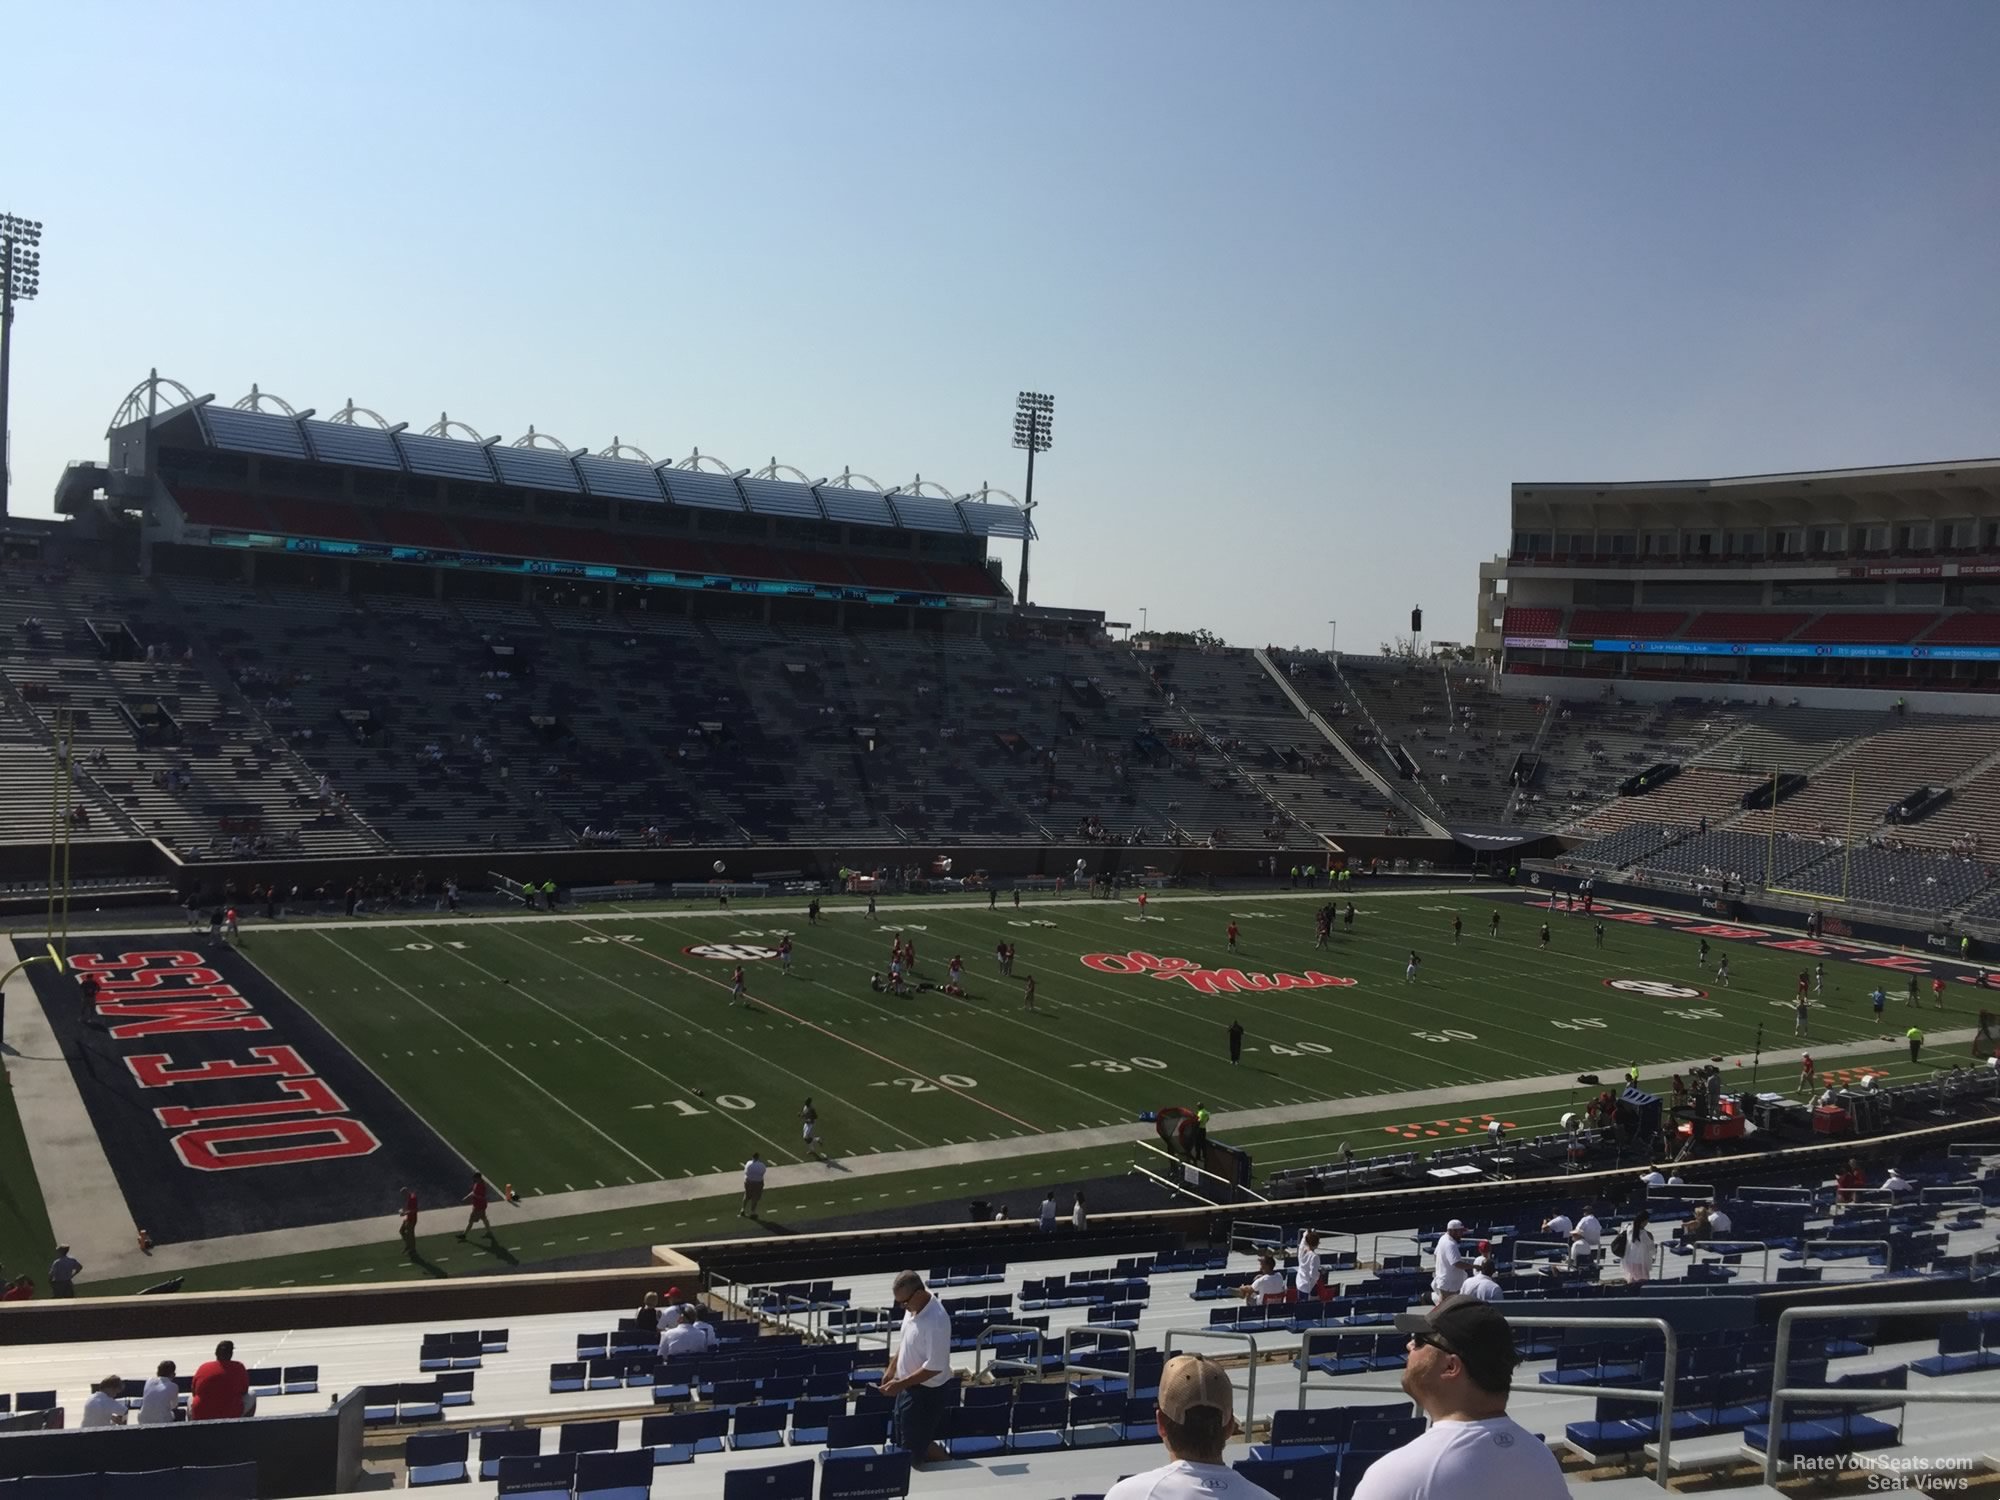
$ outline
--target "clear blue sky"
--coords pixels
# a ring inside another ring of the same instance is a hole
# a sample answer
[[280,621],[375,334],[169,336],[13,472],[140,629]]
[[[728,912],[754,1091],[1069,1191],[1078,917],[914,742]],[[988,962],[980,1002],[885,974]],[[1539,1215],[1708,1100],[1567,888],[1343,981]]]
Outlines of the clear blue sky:
[[512,439],[530,425],[595,449],[617,435],[667,459],[697,446],[730,462],[1019,489],[1010,407],[1021,387],[1056,393],[1055,446],[1039,472],[1034,597],[1251,643],[1320,643],[1338,617],[1343,648],[1371,648],[1422,603],[1432,636],[1470,633],[1479,559],[1505,549],[1511,480],[1659,478],[1993,455],[2000,442],[2000,4],[1964,3],[1007,4],[139,5],[16,6],[0,108],[0,208],[47,221],[43,297],[18,315],[13,426],[17,508],[44,513],[63,462],[93,456],[119,396],[151,366],[230,401],[256,383],[326,413],[349,397],[421,428],[441,411]]

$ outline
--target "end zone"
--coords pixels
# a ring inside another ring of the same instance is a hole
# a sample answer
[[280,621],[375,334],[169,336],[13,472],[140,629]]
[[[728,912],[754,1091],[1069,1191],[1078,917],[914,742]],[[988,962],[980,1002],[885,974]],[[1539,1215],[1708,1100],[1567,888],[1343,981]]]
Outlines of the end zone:
[[[132,1218],[159,1245],[393,1214],[395,1189],[408,1184],[425,1202],[455,1201],[473,1168],[327,1030],[234,949],[200,940],[111,935],[71,951],[68,975],[38,965],[29,970],[30,983]],[[23,1126],[38,1161],[51,1144],[35,1139],[50,1123],[24,1112]],[[64,1194],[59,1182],[44,1184],[53,1219]],[[17,953],[36,946],[16,940]]]

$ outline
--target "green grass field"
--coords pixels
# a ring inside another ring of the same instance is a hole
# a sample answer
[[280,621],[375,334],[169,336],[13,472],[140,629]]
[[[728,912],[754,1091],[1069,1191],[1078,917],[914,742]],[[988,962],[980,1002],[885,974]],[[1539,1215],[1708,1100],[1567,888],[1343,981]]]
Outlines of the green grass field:
[[[1697,970],[1695,938],[1611,921],[1600,949],[1586,919],[1555,917],[1552,947],[1537,946],[1538,913],[1504,904],[1499,937],[1486,931],[1495,904],[1469,897],[1360,895],[1358,921],[1317,952],[1306,900],[1155,900],[1143,921],[1131,903],[1075,899],[989,913],[983,899],[940,910],[835,911],[809,929],[801,911],[607,912],[583,921],[360,924],[332,931],[257,932],[244,950],[487,1174],[530,1195],[731,1170],[756,1148],[775,1164],[804,1160],[797,1111],[810,1095],[829,1151],[841,1157],[1119,1124],[1164,1104],[1204,1102],[1217,1113],[1467,1084],[1490,1085],[1496,1102],[1533,1077],[1709,1056],[1750,1057],[1761,1021],[1767,1057],[1790,1082],[1796,955],[1718,941],[1735,971],[1729,989]],[[1819,1045],[1883,1038],[1863,997],[1886,978],[1899,1013],[1901,977],[1833,961],[1811,1034]],[[1256,975],[1335,975],[1355,983],[1216,994],[1133,968],[1133,951]],[[895,931],[917,942],[923,977],[941,981],[950,956],[965,957],[968,996],[875,994]],[[730,1005],[732,959],[687,952],[767,948],[789,930],[797,947],[789,977],[771,959],[747,962],[749,1007]],[[1225,1030],[1237,1018],[1248,1031],[1242,1065],[1229,1065]],[[999,975],[992,949],[1003,938],[1019,946],[1014,979]],[[1632,980],[1707,992],[1681,995],[1613,988]],[[1023,979],[1038,978],[1039,1011],[1023,1009]],[[1243,931],[1238,953],[1227,953],[1224,932],[1232,918]],[[1404,981],[1410,948],[1424,956],[1417,984]],[[1461,943],[1450,940],[1454,911],[1466,923]]]
[[[798,1106],[810,1094],[835,1164],[766,1194],[763,1228],[793,1231],[875,1210],[933,1204],[950,1220],[976,1195],[1030,1214],[1043,1188],[1125,1173],[1148,1130],[1136,1116],[1167,1104],[1204,1102],[1222,1118],[1215,1134],[1252,1152],[1259,1175],[1330,1160],[1345,1140],[1361,1155],[1446,1144],[1494,1113],[1524,1131],[1545,1131],[1590,1092],[1567,1082],[1580,1070],[1610,1075],[1636,1059],[1649,1083],[1663,1083],[1668,1065],[1718,1055],[1743,1086],[1763,1023],[1763,1086],[1791,1089],[1797,1076],[1791,993],[1810,957],[1717,939],[1702,973],[1693,934],[1608,920],[1602,949],[1587,918],[1554,916],[1551,948],[1537,945],[1542,913],[1502,897],[1360,891],[1356,924],[1315,950],[1311,897],[1154,898],[1143,922],[1131,901],[1045,900],[989,912],[983,899],[866,911],[843,902],[809,928],[801,904],[587,912],[577,917],[388,921],[251,929],[242,949],[465,1155],[523,1197],[735,1171],[753,1148],[779,1166],[802,1161]],[[189,1289],[474,1275],[588,1252],[756,1233],[736,1212],[736,1194],[702,1194],[613,1212],[529,1220],[496,1205],[497,1240],[456,1241],[456,1215],[429,1214],[418,1264],[401,1257],[386,1194],[380,1243],[194,1268]],[[1810,1044],[1859,1047],[1827,1067],[1873,1067],[1898,1080],[1965,1063],[1963,1047],[1934,1048],[1913,1066],[1901,1044],[1904,975],[1830,957]],[[898,931],[917,941],[923,978],[939,982],[953,953],[965,957],[968,997],[878,995],[869,986]],[[1318,973],[1356,982],[1216,992],[1144,968],[1134,952],[1242,973],[1244,985]],[[0,1247],[9,1265],[47,1259],[40,1196],[17,1191],[0,1215]],[[841,1159],[981,1142],[977,1160],[861,1174],[840,1171]],[[747,960],[749,1008],[730,1006],[731,960],[686,950],[771,947],[789,930],[797,947],[790,977],[771,959]],[[1931,1031],[1974,1024],[1978,999],[1954,984],[1941,1016],[1926,997],[1919,1021]],[[999,976],[992,951],[1002,938],[1018,945],[1014,978]],[[1115,1145],[1075,1142],[1068,1131],[1122,1125]],[[1226,1060],[1230,1020],[1247,1028],[1242,1065]],[[1290,1105],[1287,1119],[1230,1121],[1232,1113]],[[1878,1025],[1865,997],[1880,982],[1891,1001]],[[1038,978],[1039,1011],[1023,1009],[1023,981]],[[1734,983],[1720,988],[1711,967],[1726,952]],[[1408,1096],[1471,1085],[1450,1103]],[[1404,982],[1410,948],[1423,955],[1418,984]],[[155,1277],[133,1277],[92,1290],[135,1290]],[[1242,929],[1238,953],[1226,951],[1230,920]]]

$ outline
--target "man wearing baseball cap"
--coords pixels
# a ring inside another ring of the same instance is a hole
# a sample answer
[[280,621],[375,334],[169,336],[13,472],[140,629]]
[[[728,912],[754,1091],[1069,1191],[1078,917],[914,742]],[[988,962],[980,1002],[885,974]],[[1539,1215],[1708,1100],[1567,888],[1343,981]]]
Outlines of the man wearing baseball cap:
[[1569,1491],[1558,1462],[1539,1438],[1508,1417],[1505,1410],[1517,1357],[1510,1325],[1495,1305],[1462,1295],[1450,1297],[1427,1311],[1398,1315],[1395,1327],[1410,1336],[1401,1385],[1433,1423],[1420,1437],[1375,1461],[1362,1476],[1352,1500],[1448,1500],[1475,1494],[1505,1496],[1509,1500],[1567,1500]]
[[1156,1427],[1173,1461],[1161,1467],[1120,1480],[1107,1491],[1103,1500],[1275,1500],[1271,1493],[1245,1479],[1222,1461],[1225,1441],[1240,1430],[1233,1414],[1233,1389],[1227,1372],[1219,1365],[1200,1355],[1179,1355],[1166,1363],[1159,1382]]

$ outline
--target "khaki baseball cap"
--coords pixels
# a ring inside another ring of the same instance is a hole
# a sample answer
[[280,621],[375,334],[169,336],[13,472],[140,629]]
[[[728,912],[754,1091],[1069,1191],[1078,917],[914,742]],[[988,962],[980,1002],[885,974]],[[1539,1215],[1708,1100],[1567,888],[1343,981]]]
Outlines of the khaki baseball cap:
[[1221,1366],[1201,1355],[1179,1355],[1167,1362],[1162,1373],[1158,1390],[1158,1408],[1174,1423],[1184,1423],[1192,1410],[1209,1407],[1233,1418],[1233,1388],[1227,1373]]

